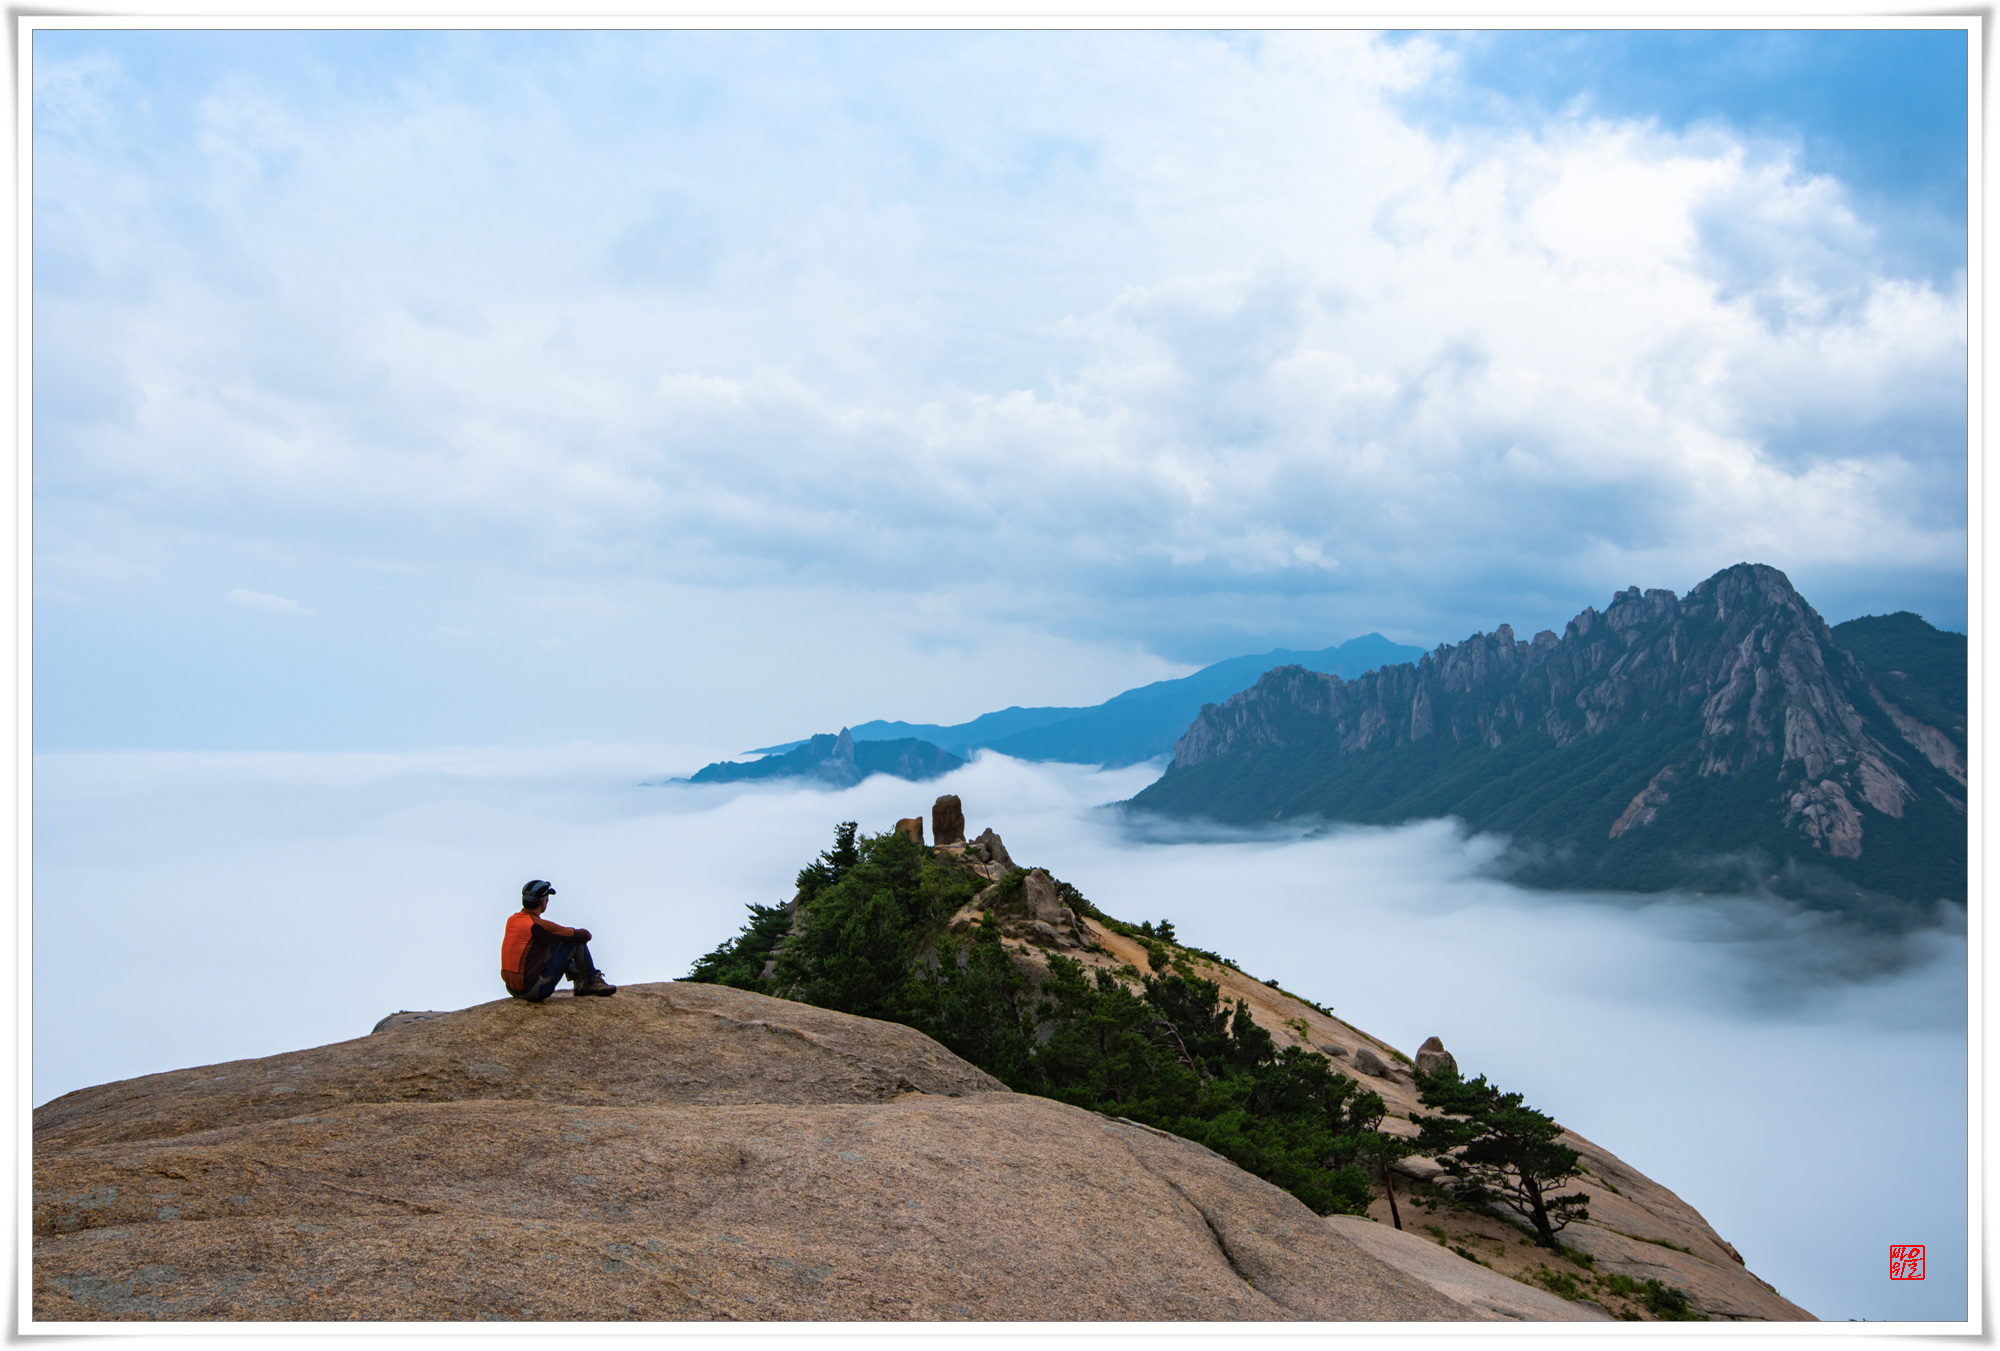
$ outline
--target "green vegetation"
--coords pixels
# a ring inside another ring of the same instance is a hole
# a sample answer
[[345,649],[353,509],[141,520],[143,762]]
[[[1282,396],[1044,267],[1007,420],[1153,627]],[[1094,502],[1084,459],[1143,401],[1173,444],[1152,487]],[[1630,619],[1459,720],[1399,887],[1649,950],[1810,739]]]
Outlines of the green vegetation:
[[1560,1272],[1538,1265],[1531,1274],[1535,1281],[1564,1300],[1573,1302],[1582,1298],[1584,1294],[1575,1277],[1565,1272]]
[[1962,749],[1967,745],[1968,639],[1964,634],[1938,630],[1910,611],[1859,618],[1832,627],[1834,641],[1857,658],[1876,687],[1913,716],[1948,734]]
[[1668,1321],[1708,1321],[1707,1316],[1692,1310],[1686,1293],[1677,1288],[1665,1285],[1657,1279],[1649,1278],[1639,1288],[1639,1298],[1656,1317]]
[[[992,908],[970,933],[950,933],[947,921],[988,885],[986,879],[895,834],[857,836],[854,823],[841,824],[833,847],[799,873],[795,907],[750,906],[751,917],[738,936],[700,959],[686,979],[734,986],[916,1027],[1013,1088],[1159,1128],[1197,1142],[1292,1193],[1318,1213],[1363,1213],[1372,1197],[1369,1174],[1408,1152],[1408,1143],[1378,1131],[1385,1107],[1380,1096],[1333,1070],[1326,1056],[1294,1046],[1280,1051],[1242,1002],[1225,1002],[1217,984],[1196,974],[1170,923],[1109,924],[1147,944],[1150,973],[1093,971],[1059,953],[1048,956],[1048,977],[1035,988],[1007,952]],[[1003,907],[1020,894],[1025,873],[1016,870],[988,901]],[[1072,888],[1064,889],[1076,909],[1089,904]]]
[[1610,1231],[1634,1240],[1667,1248],[1694,1256],[1703,1261],[1710,1260],[1702,1257],[1691,1248],[1661,1238],[1644,1236],[1626,1231],[1613,1229]]
[[1454,1204],[1476,1206],[1497,1203],[1532,1224],[1538,1245],[1556,1252],[1565,1251],[1554,1235],[1571,1222],[1588,1219],[1588,1197],[1580,1192],[1556,1195],[1555,1190],[1576,1177],[1580,1158],[1574,1149],[1555,1143],[1563,1128],[1546,1115],[1526,1106],[1520,1093],[1504,1094],[1482,1077],[1467,1083],[1449,1068],[1418,1076],[1419,1101],[1448,1115],[1419,1117],[1418,1152],[1438,1158],[1450,1180]]
[[[1966,897],[1967,837],[1963,787],[1911,751],[1900,755],[1896,768],[1917,794],[1893,820],[1862,804],[1868,843],[1859,858],[1834,858],[1816,849],[1785,819],[1788,788],[1766,773],[1704,774],[1703,703],[1634,690],[1641,703],[1611,728],[1558,742],[1538,710],[1561,703],[1540,675],[1519,680],[1497,677],[1461,690],[1425,686],[1435,734],[1416,739],[1384,735],[1357,749],[1353,730],[1275,692],[1254,709],[1269,735],[1208,760],[1175,768],[1131,799],[1137,809],[1244,824],[1317,818],[1383,825],[1450,816],[1474,830],[1513,837],[1512,879],[1530,886],[1648,891],[1676,888],[1727,894],[1769,888],[1808,903],[1894,923],[1928,912],[1929,901]],[[1835,641],[1855,654],[1872,682],[1909,713],[1966,745],[1966,639],[1904,614],[1852,620],[1834,629]],[[1611,837],[1611,827],[1632,800],[1669,766],[1678,772],[1663,785],[1671,801],[1650,825]],[[1860,683],[1842,674],[1839,680],[1873,737],[1894,751],[1908,745]],[[1681,624],[1675,638],[1684,653],[1723,639],[1713,619]],[[1387,675],[1367,678],[1389,707],[1405,708],[1408,681],[1391,696]],[[1883,898],[1926,903],[1916,912]],[[1496,746],[1485,732],[1503,727]]]

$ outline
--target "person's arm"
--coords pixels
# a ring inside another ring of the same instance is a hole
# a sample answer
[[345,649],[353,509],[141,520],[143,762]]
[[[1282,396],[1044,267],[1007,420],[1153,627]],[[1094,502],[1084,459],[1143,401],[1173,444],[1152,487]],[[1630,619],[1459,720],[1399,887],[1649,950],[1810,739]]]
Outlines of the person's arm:
[[538,915],[533,920],[535,926],[552,939],[588,941],[587,932],[561,925]]

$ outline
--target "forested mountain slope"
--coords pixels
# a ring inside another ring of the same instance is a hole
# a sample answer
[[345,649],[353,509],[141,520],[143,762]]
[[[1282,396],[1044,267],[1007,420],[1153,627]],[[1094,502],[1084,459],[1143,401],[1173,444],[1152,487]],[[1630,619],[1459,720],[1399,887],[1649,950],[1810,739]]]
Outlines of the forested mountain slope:
[[1854,622],[1851,653],[1778,569],[1744,563],[1715,574],[1687,594],[1631,588],[1566,625],[1521,642],[1507,625],[1352,681],[1291,667],[1266,673],[1253,688],[1203,710],[1179,741],[1167,774],[1131,800],[1135,809],[1244,824],[1312,818],[1377,824],[1448,815],[1515,839],[1514,875],[1532,884],[1646,891],[1680,886],[1722,892],[1762,888],[1885,917],[1966,896],[1964,675],[1948,640],[1913,615]]

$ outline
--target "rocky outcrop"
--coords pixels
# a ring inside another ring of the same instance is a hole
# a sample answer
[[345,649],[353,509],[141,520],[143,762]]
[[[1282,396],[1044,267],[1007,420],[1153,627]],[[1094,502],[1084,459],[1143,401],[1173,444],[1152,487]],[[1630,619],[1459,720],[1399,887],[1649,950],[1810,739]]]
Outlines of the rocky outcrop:
[[987,865],[989,875],[997,879],[1014,870],[1015,865],[999,835],[989,827],[965,850],[968,856],[977,862]]
[[806,1320],[1465,1320],[1493,1316],[1374,1256],[1285,1193],[1184,1139],[1007,1090],[911,1030],[720,987],[629,985],[613,1000],[498,1001],[313,1050],[136,1079],[70,1094],[36,1111],[32,1313],[37,1321]]
[[[1440,1208],[1434,1213],[1417,1209],[1401,1186],[1403,1224],[1440,1227],[1450,1247],[1437,1250],[1443,1277],[1423,1276],[1443,1292],[1462,1299],[1458,1278],[1478,1281],[1482,1271],[1541,1288],[1537,1268],[1547,1265],[1565,1269],[1577,1282],[1622,1275],[1638,1282],[1653,1278],[1687,1293],[1696,1311],[1716,1321],[1811,1321],[1813,1315],[1784,1299],[1747,1269],[1740,1254],[1687,1202],[1598,1143],[1570,1129],[1558,1141],[1578,1151],[1588,1172],[1567,1187],[1589,1197],[1590,1220],[1571,1224],[1559,1235],[1564,1246],[1592,1255],[1589,1269],[1536,1247],[1519,1226],[1498,1214]],[[1258,1025],[1272,1030],[1279,1043],[1317,1049],[1352,1047],[1351,1056],[1332,1062],[1335,1071],[1353,1074],[1364,1057],[1379,1069],[1358,1082],[1382,1097],[1388,1110],[1381,1129],[1413,1139],[1419,1131],[1412,1118],[1426,1114],[1411,1076],[1398,1070],[1395,1049],[1317,1007],[1302,1002],[1233,967],[1190,953],[1194,974],[1217,982],[1225,1001],[1243,1000]],[[1097,946],[1074,959],[1109,972],[1125,965],[1144,970],[1148,957],[1141,941],[1085,920]],[[1417,1189],[1442,1171],[1435,1161],[1412,1155],[1398,1169]],[[1380,1195],[1368,1213],[1378,1229],[1393,1232],[1387,1199]],[[1618,1305],[1618,1316],[1649,1317],[1645,1311],[1598,1291],[1596,1298]],[[1041,960],[1041,954],[1023,947],[1022,960]],[[1395,1261],[1393,1249],[1374,1247],[1387,1260]],[[1461,1261],[1470,1271],[1450,1266]]]
[[1459,1073],[1455,1058],[1444,1047],[1440,1037],[1430,1036],[1420,1047],[1415,1058],[1415,1066],[1418,1074],[1427,1075],[1443,1070],[1455,1076]]
[[924,845],[923,830],[923,822],[921,818],[904,818],[897,821],[894,827],[895,833],[909,840],[920,847]]
[[965,820],[960,799],[955,795],[942,795],[936,799],[932,811],[932,833],[935,844],[939,847],[964,844],[965,840]]
[[1081,949],[1091,947],[1088,930],[1047,870],[1033,869],[1013,880],[1011,867],[1002,881],[984,889],[949,919],[951,931],[962,933],[981,923],[987,912],[994,915],[1003,937],[1046,948]]
[[1178,743],[1168,773],[1133,800],[1134,807],[1248,823],[1314,815],[1373,822],[1458,814],[1473,828],[1514,832],[1541,845],[1544,870],[1566,866],[1568,884],[1653,888],[1681,884],[1715,858],[1762,856],[1759,885],[1790,861],[1834,868],[1861,885],[1919,900],[1964,893],[1963,804],[1963,757],[1950,739],[1879,696],[1855,657],[1837,646],[1828,627],[1777,569],[1745,563],[1716,574],[1679,599],[1669,590],[1621,591],[1604,612],[1586,608],[1564,630],[1519,642],[1508,625],[1350,681],[1296,667],[1278,668],[1223,704],[1206,706]]

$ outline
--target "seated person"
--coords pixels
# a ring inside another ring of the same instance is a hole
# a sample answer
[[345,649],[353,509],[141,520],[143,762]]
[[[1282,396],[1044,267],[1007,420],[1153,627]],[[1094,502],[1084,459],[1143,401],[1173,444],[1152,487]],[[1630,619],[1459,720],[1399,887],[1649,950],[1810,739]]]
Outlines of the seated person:
[[588,929],[564,927],[542,916],[555,889],[547,881],[536,879],[525,884],[522,890],[522,909],[507,920],[502,940],[502,979],[511,996],[537,1003],[546,1001],[564,975],[570,978],[576,996],[610,996],[617,992],[593,965],[587,945],[592,936]]

